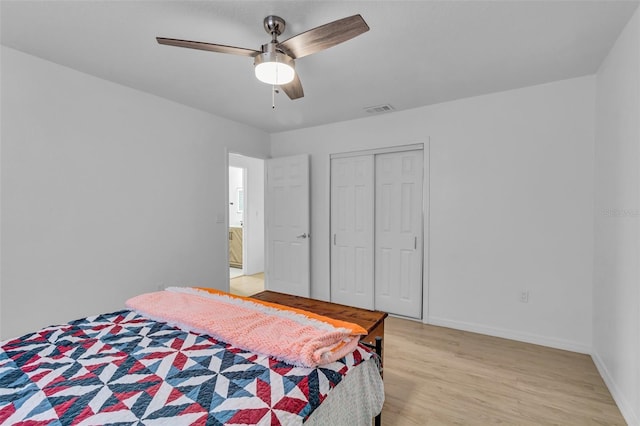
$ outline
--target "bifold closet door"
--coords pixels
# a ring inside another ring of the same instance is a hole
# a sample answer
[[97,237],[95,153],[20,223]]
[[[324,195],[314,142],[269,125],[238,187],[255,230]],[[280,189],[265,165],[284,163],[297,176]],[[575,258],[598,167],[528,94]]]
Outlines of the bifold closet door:
[[422,218],[423,194],[423,151],[406,151],[401,152],[376,155],[375,163],[376,175],[375,202],[375,309],[409,317],[421,318],[422,299],[423,222]]
[[368,309],[374,309],[374,252],[374,155],[364,155],[355,157],[337,158],[331,160],[331,302]]

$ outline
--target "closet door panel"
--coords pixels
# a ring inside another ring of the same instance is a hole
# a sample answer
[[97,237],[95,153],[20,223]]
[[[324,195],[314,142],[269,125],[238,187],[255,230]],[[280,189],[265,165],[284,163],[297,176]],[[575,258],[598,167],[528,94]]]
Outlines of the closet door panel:
[[409,317],[420,318],[422,309],[422,242],[423,238],[422,213],[423,151],[406,151],[396,153],[378,154],[375,160],[376,175],[375,204],[375,309]]
[[374,253],[374,155],[331,159],[331,302],[373,310],[374,294],[373,263]]

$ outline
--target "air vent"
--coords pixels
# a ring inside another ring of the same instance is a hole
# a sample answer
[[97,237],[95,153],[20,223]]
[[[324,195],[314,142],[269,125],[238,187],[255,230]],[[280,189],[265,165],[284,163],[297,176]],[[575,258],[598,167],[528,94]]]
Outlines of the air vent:
[[384,104],[382,105],[367,107],[364,109],[366,113],[375,114],[389,112],[393,111],[394,107],[389,104]]

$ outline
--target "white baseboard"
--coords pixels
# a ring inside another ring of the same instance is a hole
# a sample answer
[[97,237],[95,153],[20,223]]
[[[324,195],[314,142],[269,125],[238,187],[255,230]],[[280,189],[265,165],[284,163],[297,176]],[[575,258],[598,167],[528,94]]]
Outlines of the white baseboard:
[[630,426],[640,426],[640,421],[639,417],[640,413],[635,413],[631,405],[620,391],[604,363],[598,354],[594,351],[592,358],[600,375],[603,379],[626,422]]
[[430,317],[424,322],[433,325],[440,326],[503,338],[529,343],[590,355],[592,348],[579,342],[547,337],[528,333],[486,326],[478,324],[435,317]]

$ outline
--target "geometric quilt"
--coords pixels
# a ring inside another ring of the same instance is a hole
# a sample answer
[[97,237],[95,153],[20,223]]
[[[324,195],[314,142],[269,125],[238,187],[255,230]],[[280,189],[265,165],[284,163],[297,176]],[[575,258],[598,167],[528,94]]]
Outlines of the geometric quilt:
[[52,326],[0,344],[0,424],[49,425],[238,425],[243,424],[276,425],[302,424],[350,370],[372,355],[360,346],[351,354],[333,363],[316,368],[296,367],[265,356],[239,349],[204,334],[182,330],[162,322],[153,321],[131,311],[126,310],[82,319],[64,325]]

